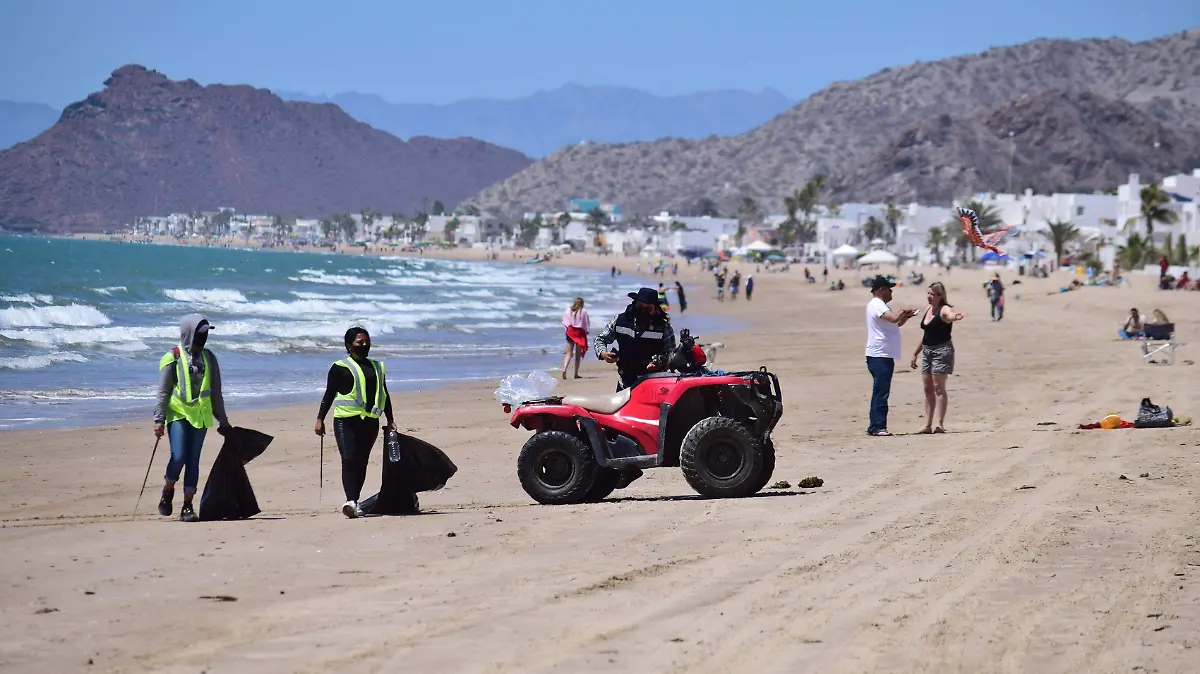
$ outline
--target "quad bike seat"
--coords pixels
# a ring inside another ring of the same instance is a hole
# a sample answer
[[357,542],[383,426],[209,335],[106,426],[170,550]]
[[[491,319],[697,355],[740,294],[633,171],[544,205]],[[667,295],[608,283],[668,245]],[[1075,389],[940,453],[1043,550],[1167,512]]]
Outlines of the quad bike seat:
[[589,411],[601,414],[615,414],[630,400],[632,389],[628,388],[615,394],[571,395],[565,396],[562,401],[564,405],[574,405]]

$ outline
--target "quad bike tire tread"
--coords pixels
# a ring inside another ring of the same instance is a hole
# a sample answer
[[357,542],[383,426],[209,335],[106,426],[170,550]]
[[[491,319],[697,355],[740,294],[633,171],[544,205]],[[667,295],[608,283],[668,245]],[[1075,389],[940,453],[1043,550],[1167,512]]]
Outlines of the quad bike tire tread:
[[[596,483],[598,467],[590,449],[577,437],[567,432],[550,430],[536,433],[523,446],[518,459],[518,478],[525,492],[540,504],[557,505],[576,504],[586,502]],[[550,488],[537,478],[538,460],[546,451],[558,450],[568,455],[574,465],[572,479],[559,489]]]
[[[765,453],[760,443],[745,426],[732,418],[715,416],[701,420],[685,435],[680,454],[680,465],[685,478],[689,484],[697,493],[710,498],[740,498],[755,495],[765,484],[762,475],[766,466]],[[705,454],[713,441],[722,440],[737,445],[742,455],[742,467],[729,479],[722,479],[711,474],[704,464]]]
[[756,487],[753,493],[757,493],[763,489],[770,481],[773,476],[776,462],[775,448],[771,439],[768,437],[759,442],[762,448],[763,462],[760,472],[760,477],[755,481]]

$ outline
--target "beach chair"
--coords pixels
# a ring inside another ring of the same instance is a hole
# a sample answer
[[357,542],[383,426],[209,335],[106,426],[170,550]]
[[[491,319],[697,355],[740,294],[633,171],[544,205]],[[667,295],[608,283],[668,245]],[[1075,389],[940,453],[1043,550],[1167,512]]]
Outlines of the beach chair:
[[1161,363],[1173,365],[1175,360],[1175,351],[1177,347],[1186,345],[1186,343],[1176,341],[1174,333],[1174,323],[1152,324],[1144,324],[1144,339],[1141,343],[1143,355],[1143,361],[1149,363]]

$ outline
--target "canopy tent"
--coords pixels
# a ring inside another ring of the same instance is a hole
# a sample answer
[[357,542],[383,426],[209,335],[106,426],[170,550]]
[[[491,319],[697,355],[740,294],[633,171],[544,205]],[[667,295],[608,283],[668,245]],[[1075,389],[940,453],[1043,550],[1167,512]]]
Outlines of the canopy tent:
[[857,264],[861,265],[876,264],[896,264],[898,261],[898,257],[892,253],[882,250],[875,250],[857,259]]
[[835,249],[830,253],[831,257],[837,258],[838,257],[856,257],[859,255],[859,251],[856,247],[846,244]]
[[775,250],[775,247],[763,241],[759,240],[751,243],[746,246],[746,251],[765,252]]

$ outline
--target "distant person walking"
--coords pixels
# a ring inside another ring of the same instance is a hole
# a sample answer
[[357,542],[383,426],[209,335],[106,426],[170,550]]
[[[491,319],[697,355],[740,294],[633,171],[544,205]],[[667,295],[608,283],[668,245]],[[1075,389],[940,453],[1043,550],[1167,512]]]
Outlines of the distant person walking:
[[659,301],[659,305],[663,312],[670,313],[670,305],[666,290],[663,283],[659,283],[657,290]]
[[574,359],[574,378],[580,379],[579,369],[582,359],[588,348],[588,334],[590,330],[590,320],[583,297],[577,297],[563,316],[562,321],[565,329],[566,345],[563,366],[562,378],[567,380],[567,371],[573,357]]
[[741,280],[741,276],[739,271],[735,271],[730,281],[730,294],[731,300],[736,300]]
[[220,371],[215,355],[205,347],[209,331],[213,329],[207,318],[198,314],[183,316],[180,322],[180,343],[161,357],[159,364],[159,384],[154,415],[154,434],[157,439],[168,434],[171,451],[158,511],[163,516],[171,516],[174,490],[182,469],[184,473],[184,502],[179,514],[182,521],[193,522],[198,519],[193,506],[193,499],[198,485],[200,456],[207,429],[212,427],[214,418],[218,421],[218,432],[224,435],[230,427],[223,403]]
[[910,367],[916,370],[918,366],[918,357],[922,361],[920,367],[924,387],[926,424],[919,433],[943,433],[948,400],[946,385],[947,377],[954,372],[954,347],[951,338],[952,324],[965,318],[964,313],[954,311],[948,302],[946,290],[942,283],[935,282],[929,286],[927,294],[928,305],[920,322],[924,335],[913,355]]
[[724,274],[718,271],[715,275],[717,290],[717,298],[719,301],[723,301],[724,297],[726,278]]
[[1002,320],[1004,312],[1004,288],[998,272],[993,274],[993,278],[987,283],[986,290],[989,299],[991,310],[991,317],[992,321],[998,321]]
[[867,368],[873,379],[867,434],[874,436],[890,436],[887,426],[888,405],[891,383],[895,367],[895,360],[901,356],[901,336],[899,328],[919,312],[916,308],[893,311],[889,305],[892,298],[893,283],[883,276],[876,276],[870,286],[872,297],[866,308],[867,339],[865,352]]
[[754,280],[752,275],[747,277],[745,288],[745,296],[747,301],[751,301],[754,288]]

